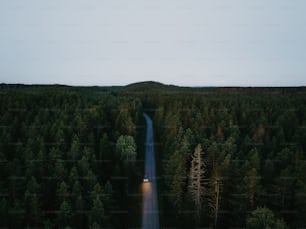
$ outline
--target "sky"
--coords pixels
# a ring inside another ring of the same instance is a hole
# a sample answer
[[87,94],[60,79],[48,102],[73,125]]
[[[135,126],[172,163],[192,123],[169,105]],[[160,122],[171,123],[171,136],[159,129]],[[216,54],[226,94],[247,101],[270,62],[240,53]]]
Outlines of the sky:
[[82,85],[124,85],[135,82],[152,80],[168,84],[187,86],[306,86],[306,0],[128,0],[0,0],[0,83],[53,84]]

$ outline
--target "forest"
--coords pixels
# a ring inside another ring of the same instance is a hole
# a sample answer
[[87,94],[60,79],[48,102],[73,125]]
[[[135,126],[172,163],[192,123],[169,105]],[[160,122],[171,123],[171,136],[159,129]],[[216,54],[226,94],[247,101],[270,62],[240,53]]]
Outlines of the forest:
[[145,112],[153,119],[157,170],[157,182],[160,225],[165,228],[306,228],[306,87],[288,88],[197,88],[179,87],[151,82],[144,82],[121,87],[73,87],[57,85],[0,85],[0,227],[19,228],[139,228],[141,224],[141,194],[139,188],[143,175],[145,123],[141,113]]

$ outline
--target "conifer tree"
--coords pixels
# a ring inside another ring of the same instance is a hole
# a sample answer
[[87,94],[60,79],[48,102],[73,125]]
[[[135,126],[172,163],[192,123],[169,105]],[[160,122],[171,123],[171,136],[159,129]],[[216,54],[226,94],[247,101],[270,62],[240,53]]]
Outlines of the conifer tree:
[[203,154],[202,149],[200,144],[198,144],[196,148],[192,157],[190,172],[189,177],[189,184],[188,189],[195,206],[197,213],[198,214],[199,214],[202,207],[202,203],[207,190],[206,189],[207,180],[205,178],[206,170],[206,166],[203,159],[202,154]]

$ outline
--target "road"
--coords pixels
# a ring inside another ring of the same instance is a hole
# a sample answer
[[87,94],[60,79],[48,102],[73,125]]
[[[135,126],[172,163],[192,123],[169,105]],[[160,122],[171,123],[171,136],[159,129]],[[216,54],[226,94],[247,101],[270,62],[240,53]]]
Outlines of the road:
[[155,166],[154,144],[153,134],[153,130],[152,121],[148,115],[144,113],[143,115],[146,121],[147,126],[146,139],[145,167],[145,174],[150,181],[147,183],[143,183],[142,186],[143,203],[142,212],[142,229],[159,229],[160,225],[159,224],[159,214],[158,209],[157,190]]

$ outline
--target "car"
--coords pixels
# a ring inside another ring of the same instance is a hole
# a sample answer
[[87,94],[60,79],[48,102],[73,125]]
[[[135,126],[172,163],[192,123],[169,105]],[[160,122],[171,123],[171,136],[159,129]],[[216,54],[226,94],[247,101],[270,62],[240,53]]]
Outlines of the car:
[[143,179],[144,184],[145,183],[148,183],[149,181],[148,177],[145,175]]

